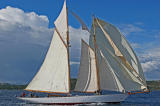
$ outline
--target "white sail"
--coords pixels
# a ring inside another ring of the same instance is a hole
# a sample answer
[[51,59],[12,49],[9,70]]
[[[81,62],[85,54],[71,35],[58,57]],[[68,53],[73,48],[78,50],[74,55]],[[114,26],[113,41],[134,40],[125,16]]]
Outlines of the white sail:
[[100,72],[99,70],[100,79],[100,86],[101,90],[104,90],[117,91],[123,92],[124,90],[123,86],[122,85],[117,77],[117,75],[113,70],[109,63],[105,58],[102,52],[100,51],[101,58],[99,58],[100,60],[100,64],[99,62],[100,66]]
[[54,35],[51,44],[45,59],[43,64],[42,65],[39,71],[27,87],[26,90],[36,91],[53,92],[64,93],[68,93],[69,91],[69,85],[68,70],[67,49],[64,44],[60,38],[60,37],[56,31],[55,30]]
[[[125,58],[115,44],[112,40],[110,36],[108,34],[104,29],[100,23],[99,23],[97,19],[97,22],[99,26],[108,40],[113,49],[114,49],[115,55],[119,57],[125,66],[131,70],[133,72],[131,73],[135,75],[133,76],[139,77],[139,79],[140,81],[137,81],[141,83],[142,82],[143,85],[143,79],[139,76],[138,72],[140,71],[137,72],[133,67]],[[124,42],[123,39],[122,41]],[[133,62],[132,60],[131,62]],[[134,65],[135,67],[135,64]]]
[[67,43],[67,38],[68,24],[67,8],[66,7],[66,0],[64,2],[64,4],[60,14],[54,23],[58,31],[58,32],[61,36],[65,43],[66,45]]
[[100,23],[99,23],[97,19],[97,22],[99,26],[108,40],[110,44],[114,50],[115,54],[118,56],[124,56],[122,54],[117,47],[111,38],[108,34],[104,29]]
[[[125,90],[139,90],[143,88],[146,88],[146,84],[142,69],[137,57],[136,56],[129,44],[125,39],[123,35],[112,25],[98,19],[95,19],[95,23],[96,41],[97,45],[103,53],[106,59],[110,65],[114,72],[115,72],[121,77],[118,77],[119,80]],[[93,47],[93,29],[92,27],[90,41],[90,46]],[[98,58],[100,55],[99,53]],[[111,53],[108,52],[110,51]],[[112,56],[114,55],[115,57]],[[118,60],[119,62],[116,61]]]
[[27,87],[26,90],[32,91],[36,91],[61,93],[69,93],[70,91],[70,81],[69,73],[68,52],[65,41],[66,41],[67,31],[67,15],[66,6],[66,2],[65,0],[64,5],[62,11],[55,23],[56,25],[53,37],[48,51],[44,61],[40,69],[36,75]]
[[75,91],[86,92],[94,92],[98,90],[97,77],[97,72],[96,68],[95,55],[94,51],[89,47],[89,45],[82,40],[81,53],[81,58],[79,71],[78,76],[77,82],[75,87]]

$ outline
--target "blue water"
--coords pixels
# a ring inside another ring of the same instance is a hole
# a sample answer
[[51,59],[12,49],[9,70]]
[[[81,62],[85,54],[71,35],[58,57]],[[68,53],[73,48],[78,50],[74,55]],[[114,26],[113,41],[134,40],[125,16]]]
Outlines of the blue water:
[[[146,94],[142,94],[130,95],[125,101],[120,103],[121,104],[110,104],[100,103],[94,104],[96,103],[88,104],[88,106],[94,106],[92,105],[101,106],[160,106],[160,91],[153,91],[150,93]],[[44,106],[46,105],[41,105],[31,104],[27,103],[27,102],[16,99],[16,96],[18,96],[22,94],[22,91],[20,90],[0,90],[0,106]]]

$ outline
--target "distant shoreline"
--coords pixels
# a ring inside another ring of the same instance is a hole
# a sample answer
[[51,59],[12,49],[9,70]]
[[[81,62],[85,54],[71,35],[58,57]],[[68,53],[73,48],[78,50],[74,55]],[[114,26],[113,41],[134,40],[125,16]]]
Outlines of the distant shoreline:
[[151,81],[147,81],[147,85],[150,90],[160,90],[160,80],[155,80]]
[[[25,89],[27,85],[18,85],[6,83],[0,83],[0,90],[5,90],[3,89],[10,90],[20,90]],[[153,81],[147,81],[147,85],[150,90],[160,90],[160,80],[156,80],[158,81],[155,80]],[[77,79],[71,79],[71,89],[73,90],[75,86],[76,82]]]

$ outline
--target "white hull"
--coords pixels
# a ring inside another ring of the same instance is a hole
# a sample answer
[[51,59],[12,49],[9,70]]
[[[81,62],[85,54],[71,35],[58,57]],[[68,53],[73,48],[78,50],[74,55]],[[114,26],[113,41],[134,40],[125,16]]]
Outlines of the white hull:
[[27,101],[32,103],[45,104],[80,104],[95,103],[112,103],[116,102],[114,103],[120,102],[125,100],[125,98],[129,95],[125,94],[111,94],[109,95],[100,95],[84,96],[79,96],[63,97],[43,97],[33,98],[23,97],[19,97],[19,99]]

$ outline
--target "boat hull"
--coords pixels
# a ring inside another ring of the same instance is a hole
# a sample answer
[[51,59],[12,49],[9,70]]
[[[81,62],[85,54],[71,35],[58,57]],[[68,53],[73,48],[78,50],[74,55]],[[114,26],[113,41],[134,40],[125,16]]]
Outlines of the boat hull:
[[30,102],[30,103],[47,104],[62,104],[60,105],[69,104],[81,104],[96,103],[118,103],[125,100],[125,97],[126,99],[128,95],[126,94],[111,94],[109,95],[100,95],[84,96],[79,96],[63,97],[40,97],[36,98],[32,97],[34,98],[24,97],[18,97],[18,99],[24,100]]

